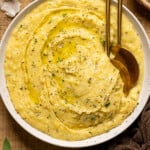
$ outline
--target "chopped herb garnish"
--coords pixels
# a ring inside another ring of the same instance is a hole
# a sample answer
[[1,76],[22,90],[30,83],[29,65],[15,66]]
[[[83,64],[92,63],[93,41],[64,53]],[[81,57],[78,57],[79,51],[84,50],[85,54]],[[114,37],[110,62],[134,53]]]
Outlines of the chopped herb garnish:
[[63,58],[58,58],[57,63],[60,62],[64,61],[63,60]]
[[51,20],[47,23],[50,24],[51,24]]
[[91,130],[90,132],[89,130],[89,134],[92,134]]
[[93,104],[93,108],[96,108],[96,106],[97,105]]
[[86,100],[86,102],[87,104],[90,100],[88,97]]
[[90,118],[91,121],[94,121],[96,119],[95,115],[91,115]]
[[23,87],[20,87],[20,90],[23,90]]
[[43,53],[43,56],[48,56],[48,54],[47,53]]
[[24,26],[21,24],[20,27],[21,28]]
[[7,77],[10,77],[12,75],[10,74],[6,74]]
[[64,17],[68,14],[65,13],[63,13],[62,16]]
[[110,102],[108,101],[105,105],[106,109],[107,108],[110,106]]
[[35,37],[34,41],[36,44],[38,42],[36,38]]
[[47,117],[48,120],[51,116],[50,113]]
[[55,75],[56,74],[52,73],[52,76],[55,77]]
[[91,84],[92,78],[89,78],[88,81],[89,84]]
[[100,39],[100,41],[103,47],[105,47],[106,41],[104,39]]
[[32,62],[32,67],[35,67],[36,66],[34,62]]

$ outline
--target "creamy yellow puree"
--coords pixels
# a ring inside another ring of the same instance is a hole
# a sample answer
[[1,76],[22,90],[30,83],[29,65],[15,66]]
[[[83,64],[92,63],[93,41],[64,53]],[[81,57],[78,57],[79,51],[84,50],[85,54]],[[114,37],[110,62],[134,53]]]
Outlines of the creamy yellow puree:
[[[123,24],[122,43],[123,47],[128,48],[135,56],[139,64],[140,70],[140,76],[137,85],[131,91],[127,98],[123,93],[123,83],[120,77],[119,71],[111,64],[104,50],[105,44],[105,0],[45,0],[25,16],[14,29],[8,41],[5,60],[5,72],[9,93],[16,110],[21,116],[25,120],[34,127],[45,133],[57,138],[67,140],[80,140],[95,136],[106,132],[122,123],[125,118],[132,112],[138,103],[139,92],[141,88],[143,73],[143,53],[141,47],[141,42],[131,22],[123,14]],[[116,8],[112,5],[111,12],[111,37],[112,45],[116,45]]]

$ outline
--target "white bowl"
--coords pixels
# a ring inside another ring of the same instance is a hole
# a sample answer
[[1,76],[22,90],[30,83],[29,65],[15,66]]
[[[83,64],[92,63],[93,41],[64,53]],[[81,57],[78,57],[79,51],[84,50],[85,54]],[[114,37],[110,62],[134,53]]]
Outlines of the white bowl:
[[[26,121],[22,119],[20,115],[16,112],[14,107],[10,99],[10,98],[6,85],[6,81],[4,73],[4,63],[5,51],[8,39],[12,31],[12,30],[21,19],[33,9],[43,1],[41,0],[37,1],[34,1],[24,9],[22,11],[12,22],[7,29],[3,37],[1,42],[0,57],[0,90],[1,96],[6,107],[9,112],[16,122],[23,128],[28,132],[37,138],[47,143],[63,147],[67,147],[78,148],[91,146],[105,142],[115,137],[121,133],[131,125],[139,115],[142,111],[148,99],[150,92],[150,45],[148,37],[145,32],[144,29],[140,23],[134,15],[125,7],[123,7],[123,11],[133,24],[139,35],[142,42],[142,44],[144,52],[144,59],[145,67],[144,69],[145,71],[143,83],[139,98],[139,104],[135,109],[131,115],[126,119],[125,119],[123,123],[115,128],[114,128],[108,132],[85,140],[77,141],[65,141],[56,139],[48,135],[43,133],[29,125]],[[113,2],[113,5],[116,5],[116,2]]]

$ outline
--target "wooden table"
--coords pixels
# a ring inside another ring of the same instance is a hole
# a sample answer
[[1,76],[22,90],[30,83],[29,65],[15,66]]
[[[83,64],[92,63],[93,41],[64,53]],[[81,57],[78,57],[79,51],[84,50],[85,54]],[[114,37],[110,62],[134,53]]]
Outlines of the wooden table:
[[[1,97],[0,99],[0,149],[2,149],[3,140],[4,140],[6,136],[9,140],[12,146],[12,149],[15,150],[21,148],[21,150],[63,150],[63,149],[65,150],[65,148],[61,148],[53,146],[49,144],[43,142],[37,139],[29,134],[16,123],[9,114],[1,100]],[[146,16],[141,13],[142,11],[138,8],[136,3],[135,0],[124,0],[124,4],[134,13],[143,25],[150,39],[150,15],[148,16]],[[4,14],[5,13],[0,11],[0,39],[1,39],[4,32],[7,27],[12,20],[12,19],[8,17]],[[26,6],[27,4],[31,2],[31,0],[20,0],[22,8]]]

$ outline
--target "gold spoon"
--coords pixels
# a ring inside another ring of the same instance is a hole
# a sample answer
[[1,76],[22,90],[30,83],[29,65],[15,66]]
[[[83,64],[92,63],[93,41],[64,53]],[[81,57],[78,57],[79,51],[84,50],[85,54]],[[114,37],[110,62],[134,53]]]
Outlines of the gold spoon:
[[[110,59],[111,63],[120,71],[120,75],[124,83],[124,86],[123,91],[126,97],[129,93],[131,88],[135,86],[139,76],[139,67],[137,62],[136,59],[133,54],[126,49],[121,47],[121,36],[122,18],[122,0],[118,0],[118,7],[117,24],[117,45],[110,48],[110,0],[106,0],[106,44],[107,54]],[[112,53],[114,57],[112,58],[110,58],[110,53]]]

